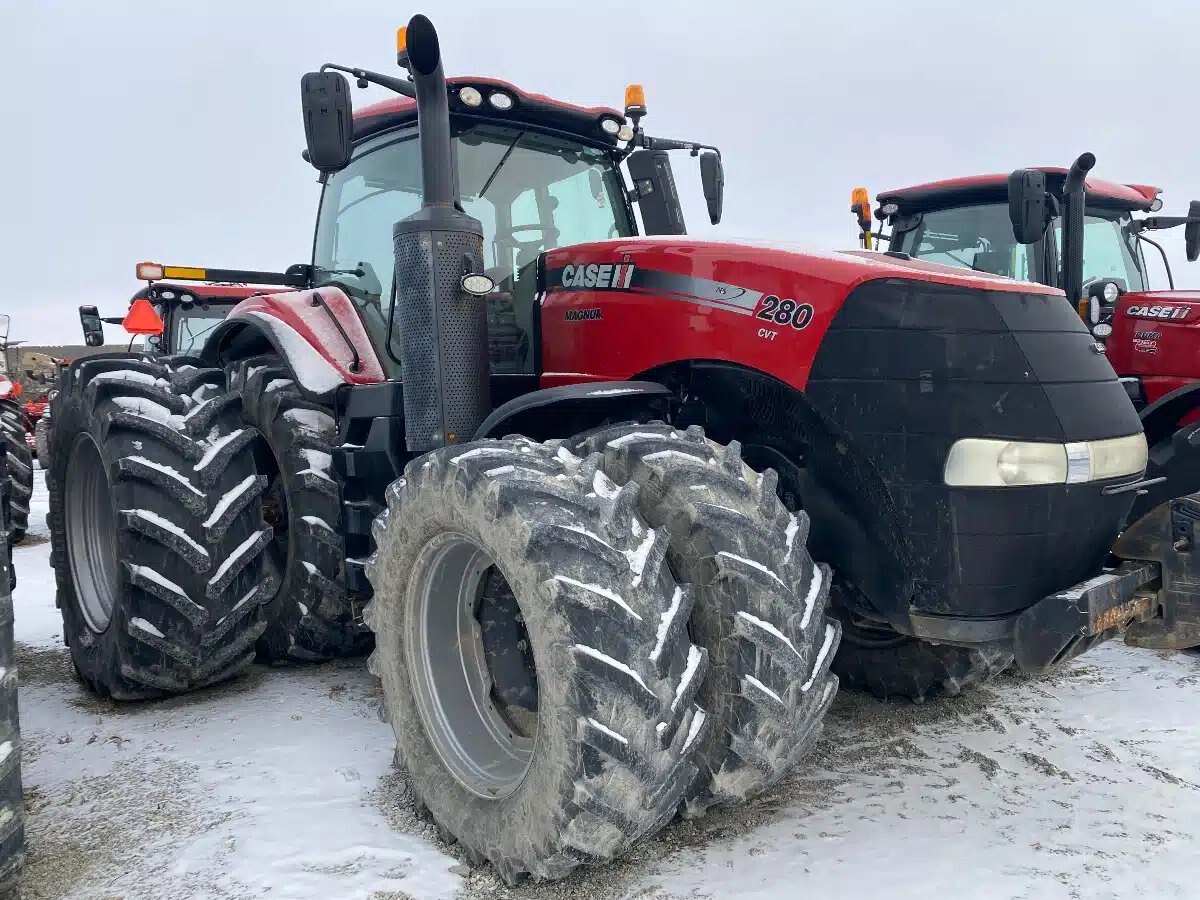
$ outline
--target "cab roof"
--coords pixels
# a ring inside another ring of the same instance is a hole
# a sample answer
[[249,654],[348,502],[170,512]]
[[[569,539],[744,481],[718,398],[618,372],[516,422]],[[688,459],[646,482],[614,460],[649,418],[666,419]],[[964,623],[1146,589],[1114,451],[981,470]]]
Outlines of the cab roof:
[[[995,173],[936,181],[879,193],[876,200],[880,205],[893,202],[899,205],[901,213],[905,215],[953,206],[990,202],[1001,202],[1007,199],[1008,173]],[[1138,210],[1147,211],[1162,189],[1149,185],[1116,183],[1088,177],[1086,184],[1089,205],[1128,211]],[[1047,189],[1061,198],[1067,169],[1059,167],[1033,167],[1047,175]]]
[[[520,124],[531,124],[584,137],[590,141],[616,147],[616,137],[602,131],[601,121],[609,117],[624,125],[626,117],[616,109],[603,106],[585,107],[552,98],[542,94],[526,92],[505,81],[486,77],[462,76],[448,78],[450,114],[482,116],[495,120],[511,119]],[[416,121],[416,100],[403,96],[395,96],[354,111],[354,140],[360,140],[380,131]],[[485,99],[482,107],[468,107],[459,97],[460,90],[468,85],[477,88]],[[513,97],[514,105],[508,110],[499,110],[490,105],[487,98],[498,89]]]

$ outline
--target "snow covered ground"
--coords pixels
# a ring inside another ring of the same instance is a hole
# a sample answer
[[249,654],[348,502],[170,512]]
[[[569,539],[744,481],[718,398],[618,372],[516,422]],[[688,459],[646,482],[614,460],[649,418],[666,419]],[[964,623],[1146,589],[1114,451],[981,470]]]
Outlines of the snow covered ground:
[[[812,767],[757,803],[671,826],[621,863],[555,884],[507,891],[485,870],[471,871],[413,814],[404,779],[391,768],[392,734],[379,719],[375,682],[360,663],[253,671],[233,684],[169,702],[122,706],[93,699],[74,681],[55,606],[48,542],[16,548],[16,608],[29,851],[24,897],[80,900],[174,898],[540,898],[876,897],[1019,898],[1192,898],[1200,896],[1200,655],[1156,654],[1108,644],[1051,678],[1005,677],[966,698],[923,705],[885,704],[845,692],[836,702]],[[31,531],[44,536],[45,491],[39,479]]]

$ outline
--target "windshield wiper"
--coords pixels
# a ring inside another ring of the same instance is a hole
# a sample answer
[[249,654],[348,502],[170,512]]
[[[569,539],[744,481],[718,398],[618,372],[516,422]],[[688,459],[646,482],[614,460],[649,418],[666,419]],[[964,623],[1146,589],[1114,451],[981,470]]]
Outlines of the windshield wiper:
[[499,172],[514,151],[517,145],[526,134],[526,130],[522,130],[517,135],[509,146],[496,166],[484,184],[478,196],[482,198],[497,176]]

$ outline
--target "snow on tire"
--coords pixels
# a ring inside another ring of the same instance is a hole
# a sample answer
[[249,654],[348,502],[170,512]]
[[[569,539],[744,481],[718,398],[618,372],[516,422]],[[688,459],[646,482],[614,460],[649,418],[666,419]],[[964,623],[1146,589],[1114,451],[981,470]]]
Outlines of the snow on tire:
[[[13,896],[24,860],[24,809],[20,762],[21,744],[18,710],[18,680],[15,655],[14,618],[11,590],[12,584],[11,552],[0,553],[0,626],[0,897]],[[3,458],[0,453],[0,478],[7,479]],[[5,508],[2,513],[6,524],[9,510]],[[7,494],[3,500],[6,508],[10,502]]]
[[341,495],[331,469],[332,451],[338,434],[332,411],[301,396],[284,361],[272,354],[234,363],[230,373],[230,385],[242,395],[244,421],[256,428],[261,437],[259,471],[269,476],[265,504],[275,537],[267,556],[278,573],[280,587],[270,607],[270,623],[258,644],[260,656],[268,660],[291,659],[315,661],[365,652],[370,642],[370,633],[356,617],[344,583],[344,546],[340,531]]
[[637,487],[613,487],[599,470],[599,455],[581,459],[555,446],[508,438],[447,448],[416,459],[386,492],[387,507],[372,527],[378,548],[366,567],[375,592],[366,614],[377,638],[369,668],[379,676],[398,745],[397,759],[408,769],[413,791],[443,832],[457,840],[474,863],[489,859],[505,882],[562,877],[579,865],[607,862],[672,819],[696,776],[695,752],[706,742],[710,719],[693,700],[704,680],[706,653],[689,642],[685,627],[692,600],[666,566],[667,535],[650,529],[637,511]]
[[8,456],[8,470],[11,481],[11,516],[8,529],[9,544],[19,543],[24,537],[28,528],[29,506],[33,488],[33,455],[26,442],[26,433],[19,407],[15,401],[0,399],[0,437],[6,445]]
[[185,357],[146,358],[122,354],[87,357],[69,368],[56,404],[51,440],[50,519],[53,558],[65,635],[79,675],[93,691],[119,699],[138,699],[187,691],[234,676],[253,660],[255,642],[265,627],[262,605],[274,594],[262,554],[271,536],[262,519],[260,497],[266,480],[257,474],[249,446],[255,434],[241,423],[239,397],[226,389],[224,373]]
[[808,518],[802,511],[793,517],[777,498],[775,472],[756,473],[742,462],[738,442],[723,446],[707,439],[697,426],[681,431],[663,424],[614,426],[588,434],[581,444],[584,451],[602,453],[604,472],[618,485],[639,484],[639,511],[653,527],[670,535],[667,559],[678,579],[691,585],[695,602],[689,625],[692,638],[709,652],[710,672],[698,699],[717,724],[700,750],[702,776],[689,793],[688,812],[697,815],[713,804],[746,799],[771,787],[802,761],[819,736],[823,719],[835,694],[838,680],[828,672],[840,634],[839,624],[826,616],[829,568],[814,563],[806,549]]

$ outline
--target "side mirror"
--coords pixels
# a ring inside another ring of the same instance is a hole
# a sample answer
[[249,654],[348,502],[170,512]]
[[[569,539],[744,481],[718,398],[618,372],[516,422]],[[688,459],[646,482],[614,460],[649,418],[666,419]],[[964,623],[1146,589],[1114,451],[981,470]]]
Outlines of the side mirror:
[[1008,178],[1009,217],[1012,224],[1014,237],[1018,243],[1026,245],[1035,243],[1045,234],[1049,219],[1047,204],[1046,179],[1044,173],[1036,170],[1023,169],[1014,171]]
[[723,206],[723,194],[724,180],[723,165],[720,155],[715,152],[707,151],[702,153],[699,158],[703,193],[706,201],[711,224],[716,225],[721,221]]
[[1185,225],[1185,245],[1186,257],[1189,262],[1194,262],[1200,259],[1200,201],[1190,201],[1188,216],[1192,221]]
[[686,235],[686,227],[667,150],[643,150],[634,151],[627,159],[628,170],[635,190],[644,228],[647,235]]
[[308,161],[324,175],[339,171],[349,163],[352,149],[353,128],[352,107],[348,85],[344,78],[335,72],[309,72],[302,76],[301,97]]
[[104,345],[104,338],[103,325],[96,306],[79,306],[79,312],[84,338],[85,345],[89,347],[96,347]]

